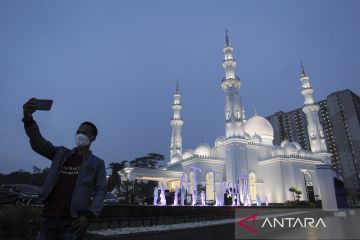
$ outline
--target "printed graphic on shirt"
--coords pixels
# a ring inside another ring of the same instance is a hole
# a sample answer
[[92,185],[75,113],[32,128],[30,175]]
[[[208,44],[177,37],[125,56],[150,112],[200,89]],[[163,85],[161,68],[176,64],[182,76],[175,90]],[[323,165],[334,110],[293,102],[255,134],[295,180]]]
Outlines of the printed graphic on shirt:
[[77,175],[79,174],[80,166],[62,166],[60,172],[61,174],[70,175]]

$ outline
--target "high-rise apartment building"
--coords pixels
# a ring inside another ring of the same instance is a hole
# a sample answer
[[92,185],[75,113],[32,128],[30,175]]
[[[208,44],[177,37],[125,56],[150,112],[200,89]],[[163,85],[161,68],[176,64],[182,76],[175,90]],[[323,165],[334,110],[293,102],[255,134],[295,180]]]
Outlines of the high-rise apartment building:
[[[350,196],[360,196],[360,104],[360,97],[348,89],[342,91],[338,91],[331,94],[325,99],[316,103],[320,107],[318,114],[320,122],[324,129],[324,134],[328,152],[332,153],[332,165],[339,175],[343,176],[345,186],[349,192]],[[278,145],[284,140],[298,142],[305,150],[310,150],[310,142],[307,129],[307,118],[301,107],[288,112],[281,111],[267,117],[274,129],[274,144]]]

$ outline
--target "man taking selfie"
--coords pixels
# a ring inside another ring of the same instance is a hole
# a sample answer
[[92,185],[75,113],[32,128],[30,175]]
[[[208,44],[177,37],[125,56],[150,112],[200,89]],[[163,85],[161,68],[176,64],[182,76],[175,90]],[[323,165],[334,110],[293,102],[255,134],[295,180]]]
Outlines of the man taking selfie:
[[40,106],[43,100],[39,100],[32,98],[23,105],[23,122],[26,133],[29,138],[31,147],[34,151],[52,161],[48,174],[43,184],[40,196],[40,200],[44,205],[41,215],[42,217],[40,230],[38,234],[38,239],[42,240],[69,239],[82,239],[91,220],[99,215],[101,211],[106,192],[106,174],[104,161],[91,153],[90,146],[95,140],[98,132],[96,126],[90,122],[82,122],[76,132],[75,138],[76,148],[70,149],[63,146],[56,146],[42,137],[39,128],[31,115],[37,110],[50,110],[51,104],[48,109],[42,109]]

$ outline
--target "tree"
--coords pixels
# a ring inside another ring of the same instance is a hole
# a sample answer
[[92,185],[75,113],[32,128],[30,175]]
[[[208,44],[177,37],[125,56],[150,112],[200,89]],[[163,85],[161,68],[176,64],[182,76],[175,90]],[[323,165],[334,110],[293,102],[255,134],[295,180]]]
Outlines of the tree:
[[[153,190],[157,183],[152,181],[143,180],[139,180],[131,181],[127,180],[123,181],[119,180],[119,185],[115,185],[113,182],[113,178],[111,175],[108,180],[108,190],[116,186],[120,186],[119,189],[118,196],[124,199],[126,203],[134,204],[136,199],[142,201],[147,198],[151,197],[153,194]],[[156,153],[150,153],[145,156],[139,157],[132,160],[128,163],[131,167],[142,168],[148,168],[155,169],[160,167],[161,163],[164,159],[164,155]],[[118,164],[109,164],[110,168],[112,168],[114,174],[114,168],[116,173],[121,170],[127,165],[121,166]]]
[[32,172],[29,172],[22,170],[15,171],[8,174],[0,174],[0,185],[5,184],[28,184],[30,183],[34,185],[40,186],[43,184],[44,180],[48,174],[49,168],[45,168],[42,170],[34,165]]
[[157,184],[157,183],[153,181],[149,181],[135,180],[133,181],[127,180],[121,182],[120,186],[119,197],[124,200],[125,203],[134,204],[138,201],[144,201],[147,199],[152,198],[153,194],[154,188]]
[[109,168],[113,171],[112,172],[108,179],[107,186],[107,190],[108,192],[112,191],[115,187],[120,187],[121,181],[120,176],[119,178],[118,172],[126,167],[128,161],[124,160],[119,163],[118,162],[114,162],[109,164]]
[[135,182],[128,180],[126,180],[121,182],[120,187],[119,197],[123,197],[125,201],[125,203],[133,203],[134,201],[134,192]]
[[297,190],[296,188],[295,193],[297,196],[296,197],[299,202],[301,196],[299,196],[303,193],[302,192],[301,190]]
[[164,155],[163,155],[156,153],[149,153],[147,156],[139,157],[129,162],[131,167],[145,168],[149,168],[154,169],[159,167],[160,163],[160,162],[164,160]]
[[295,187],[291,187],[290,186],[289,191],[293,193],[293,196],[295,202],[295,194],[296,188]]
[[41,173],[41,169],[38,167],[34,165],[32,166],[33,172],[32,170],[31,180],[30,184],[34,184],[34,175],[39,174]]

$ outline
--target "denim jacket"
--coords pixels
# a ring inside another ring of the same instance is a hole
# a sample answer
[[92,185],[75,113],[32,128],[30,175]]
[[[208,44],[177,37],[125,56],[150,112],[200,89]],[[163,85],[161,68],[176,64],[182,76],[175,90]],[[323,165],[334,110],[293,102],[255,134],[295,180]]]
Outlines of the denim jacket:
[[[71,213],[72,217],[78,217],[81,213],[90,218],[99,216],[103,206],[103,201],[106,194],[106,188],[107,182],[106,177],[105,164],[103,160],[94,155],[90,151],[84,158],[82,162],[77,180],[73,192],[71,204]],[[41,189],[40,200],[42,203],[47,197],[55,186],[60,175],[60,169],[62,165],[75,150],[76,149],[71,150],[63,146],[53,146],[52,143],[43,138],[37,124],[33,119],[27,120],[23,119],[25,129],[26,133],[29,138],[32,149],[36,152],[52,161],[50,169]]]

